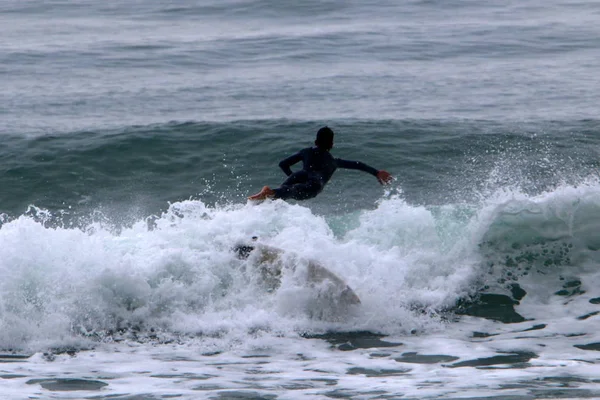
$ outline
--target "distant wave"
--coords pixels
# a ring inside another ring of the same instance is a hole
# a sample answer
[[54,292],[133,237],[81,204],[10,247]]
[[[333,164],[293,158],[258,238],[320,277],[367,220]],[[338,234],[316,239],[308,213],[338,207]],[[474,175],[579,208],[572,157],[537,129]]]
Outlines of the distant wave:
[[[398,178],[396,186],[411,204],[441,204],[476,201],[502,188],[518,188],[531,195],[544,192],[562,184],[574,184],[596,175],[600,164],[594,149],[598,144],[599,121],[580,121],[520,123],[485,121],[395,120],[343,120],[321,121],[255,120],[224,123],[210,122],[174,122],[165,124],[133,126],[107,130],[64,132],[31,137],[15,135],[4,136],[0,151],[4,171],[0,176],[0,211],[13,217],[23,214],[30,205],[71,215],[86,216],[99,209],[116,220],[130,221],[166,210],[168,203],[191,198],[199,198],[208,203],[243,202],[247,195],[266,184],[278,185],[284,177],[277,165],[281,159],[313,143],[316,130],[327,123],[337,131],[334,155],[341,158],[360,160],[380,169],[386,169]],[[382,193],[375,181],[359,173],[339,171],[322,196],[310,203],[330,213],[372,206]]]

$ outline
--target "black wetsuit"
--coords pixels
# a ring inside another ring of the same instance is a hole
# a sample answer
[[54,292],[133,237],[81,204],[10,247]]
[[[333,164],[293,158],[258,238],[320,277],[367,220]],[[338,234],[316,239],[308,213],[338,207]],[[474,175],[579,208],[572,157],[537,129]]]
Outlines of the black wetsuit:
[[[317,147],[306,148],[295,154],[281,161],[279,165],[284,172],[288,177],[279,188],[275,189],[275,198],[303,200],[315,197],[316,195],[320,193],[337,168],[354,169],[364,171],[376,176],[379,171],[359,161],[351,161],[335,158],[327,150],[323,150]],[[301,161],[303,162],[303,169],[293,173],[289,167]]]

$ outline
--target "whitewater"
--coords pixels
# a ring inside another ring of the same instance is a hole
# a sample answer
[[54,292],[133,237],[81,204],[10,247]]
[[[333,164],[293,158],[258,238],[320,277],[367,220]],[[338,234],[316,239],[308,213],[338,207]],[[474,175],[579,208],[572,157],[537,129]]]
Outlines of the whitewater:
[[[253,398],[339,395],[350,397],[487,397],[501,390],[503,398],[531,398],[539,393],[550,397],[565,392],[578,397],[596,398],[598,333],[595,320],[600,302],[598,262],[598,182],[594,179],[577,187],[566,186],[532,197],[513,191],[500,191],[478,205],[411,206],[395,193],[381,199],[374,210],[331,218],[315,215],[308,208],[278,200],[258,205],[248,203],[208,207],[200,199],[174,203],[160,216],[117,231],[96,222],[82,229],[46,225],[47,213],[40,209],[4,223],[0,229],[2,288],[3,389],[9,398],[40,395],[40,386],[70,399],[99,390],[105,396],[154,395],[196,398],[198,391]],[[252,236],[320,262],[345,280],[358,293],[362,303],[341,316],[333,309],[314,310],[315,289],[307,285],[300,268],[284,276],[275,293],[262,285],[258,271],[234,256],[233,245]],[[491,306],[482,301],[477,312],[456,303],[485,293],[505,296],[522,320],[503,324],[497,307],[507,316],[505,301]],[[516,301],[510,291],[516,283],[522,292]]]
[[[596,2],[563,0],[509,0],[499,3],[464,1],[306,1],[299,3],[252,0],[154,2],[6,0],[0,3],[0,399],[456,399],[515,400],[600,398],[600,233],[599,11]],[[277,163],[313,143],[318,129],[326,125],[335,130],[334,156],[390,171],[396,181],[383,188],[370,174],[339,169],[318,197],[307,201],[248,203],[247,198],[265,185],[278,186],[285,177]],[[241,257],[236,248],[249,242],[282,250],[278,260]],[[340,296],[332,279],[314,279],[317,264],[350,287],[361,303]]]

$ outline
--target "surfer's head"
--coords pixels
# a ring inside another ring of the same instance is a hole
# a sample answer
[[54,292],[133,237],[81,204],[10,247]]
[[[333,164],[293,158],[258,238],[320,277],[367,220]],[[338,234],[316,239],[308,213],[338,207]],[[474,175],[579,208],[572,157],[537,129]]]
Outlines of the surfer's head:
[[332,129],[326,126],[319,129],[316,136],[315,145],[321,149],[329,150],[333,147],[333,143],[334,133]]

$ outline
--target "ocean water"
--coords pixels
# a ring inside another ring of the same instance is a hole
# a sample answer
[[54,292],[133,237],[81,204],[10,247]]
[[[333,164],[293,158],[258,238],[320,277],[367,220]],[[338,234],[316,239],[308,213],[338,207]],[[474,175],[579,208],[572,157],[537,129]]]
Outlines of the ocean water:
[[[484,399],[507,400],[600,398],[600,118],[600,8],[595,1],[539,0],[492,2],[456,1],[306,1],[298,3],[252,0],[153,2],[4,0],[0,5],[0,399]],[[394,174],[395,182],[382,188],[370,174],[339,169],[319,197],[306,201],[250,203],[245,199],[266,184],[276,186],[284,179],[278,161],[312,144],[317,129],[326,124],[336,131],[334,156],[363,162]],[[347,283],[361,299],[359,305],[345,304],[327,281],[315,282],[310,263],[319,263]],[[282,249],[281,260],[239,259],[234,246],[253,241]]]

